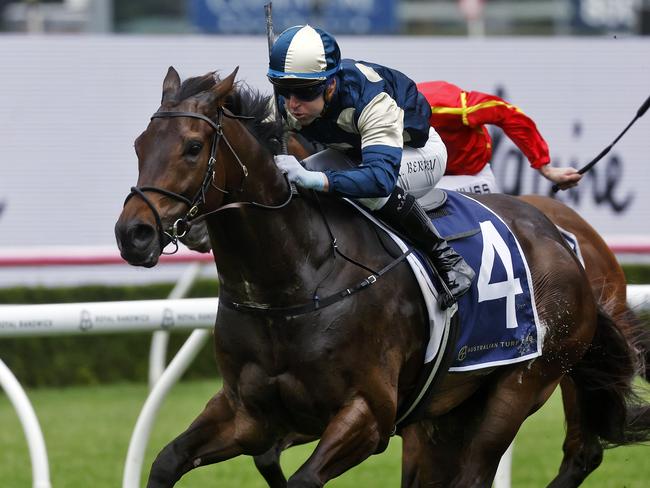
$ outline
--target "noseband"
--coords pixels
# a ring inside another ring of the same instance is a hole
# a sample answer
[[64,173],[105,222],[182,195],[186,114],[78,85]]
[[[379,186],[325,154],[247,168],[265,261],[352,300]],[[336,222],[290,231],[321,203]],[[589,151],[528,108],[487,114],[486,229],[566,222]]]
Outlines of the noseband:
[[[223,140],[241,168],[242,176],[240,187],[237,192],[243,191],[244,184],[248,174],[248,170],[224,133],[222,121],[224,116],[232,119],[243,120],[254,120],[251,116],[236,115],[221,106],[218,110],[216,122],[202,114],[194,112],[172,111],[159,111],[153,114],[150,119],[163,118],[187,117],[201,120],[209,124],[214,130],[207,168],[201,185],[192,199],[180,194],[166,189],[151,186],[133,187],[125,200],[124,205],[133,197],[137,195],[142,199],[153,213],[158,231],[161,254],[175,254],[178,250],[178,239],[183,237],[187,233],[188,225],[197,214],[200,205],[205,203],[206,193],[210,186],[225,194],[231,193],[217,186],[215,179],[216,173],[215,169],[217,153],[220,141]],[[144,192],[153,192],[166,196],[183,203],[189,207],[188,212],[182,217],[177,219],[169,229],[164,229],[159,212]],[[257,207],[269,209],[278,209],[287,205],[293,196],[290,190],[288,199],[278,206],[266,205],[254,202],[240,202],[244,204],[253,205]],[[165,241],[165,235],[175,247],[173,251],[168,253],[164,253]]]

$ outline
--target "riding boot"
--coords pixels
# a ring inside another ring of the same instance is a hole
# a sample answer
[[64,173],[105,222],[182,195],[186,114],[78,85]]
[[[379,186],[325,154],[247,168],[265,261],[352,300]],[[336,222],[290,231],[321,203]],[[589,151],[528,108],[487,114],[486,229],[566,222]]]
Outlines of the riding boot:
[[375,212],[379,218],[411,240],[415,245],[426,253],[439,273],[449,293],[445,293],[442,297],[441,305],[444,310],[452,305],[462,295],[468,291],[475,276],[474,272],[464,259],[451,248],[445,239],[440,236],[424,210],[413,196],[405,192],[400,187],[396,187],[383,207]]

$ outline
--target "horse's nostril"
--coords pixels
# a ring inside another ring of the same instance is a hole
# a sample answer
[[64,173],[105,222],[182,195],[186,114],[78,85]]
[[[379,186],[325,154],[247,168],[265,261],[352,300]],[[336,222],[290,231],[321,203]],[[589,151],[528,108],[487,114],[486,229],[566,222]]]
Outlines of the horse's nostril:
[[131,242],[137,247],[146,247],[152,241],[155,236],[155,230],[150,225],[144,224],[137,224],[131,228],[129,232]]

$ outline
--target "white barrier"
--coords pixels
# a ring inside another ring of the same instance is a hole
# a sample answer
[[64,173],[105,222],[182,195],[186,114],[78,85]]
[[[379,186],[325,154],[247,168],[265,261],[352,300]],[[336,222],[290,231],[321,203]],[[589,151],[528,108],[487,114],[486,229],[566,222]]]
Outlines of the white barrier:
[[166,396],[171,388],[178,380],[189,366],[208,338],[210,333],[206,330],[195,330],[183,345],[177,354],[154,385],[137,419],[130,441],[124,468],[123,479],[123,488],[136,488],[140,486],[140,480],[146,447],[155,418]]
[[0,383],[7,395],[17,413],[26,437],[31,460],[32,470],[33,488],[51,488],[48,461],[44,438],[37,417],[31,404],[28,398],[20,384],[5,363],[0,358]]
[[[0,305],[0,337],[22,337],[45,336],[79,333],[108,333],[179,329],[208,329],[214,325],[218,303],[212,298],[195,299],[107,302],[43,305]],[[147,442],[157,412],[169,390],[184,372],[209,336],[209,330],[195,330],[154,386],[140,414],[129,445],[123,480],[123,488],[134,488],[138,486]],[[0,368],[0,382],[12,400],[23,425],[30,449],[34,477],[33,488],[49,488],[47,457],[43,436],[31,406],[24,392],[9,370],[2,364]],[[628,303],[635,310],[650,310],[650,285],[629,285],[628,290]],[[509,487],[509,476],[501,474],[498,486]]]
[[[112,333],[182,330],[205,329],[213,327],[216,317],[217,303],[214,298],[186,299],[83,303],[44,305],[0,305],[0,337],[27,337],[78,334]],[[48,458],[44,438],[34,410],[19,382],[0,359],[0,384],[8,396],[17,413],[27,440],[33,472],[33,488],[50,488]],[[166,370],[166,380],[157,382],[160,388],[152,390],[142,413],[153,417],[139,420],[132,443],[144,452],[150,429],[142,429],[151,425],[158,409],[169,389],[185,371],[205,341],[199,343],[195,335],[206,338],[210,335],[208,330],[195,330]]]
[[214,326],[216,315],[215,298],[196,298],[198,299],[159,300],[81,303],[45,305],[0,305],[0,336],[9,337],[51,336],[71,334],[119,333],[124,332],[143,332],[159,330],[183,329],[190,330]]

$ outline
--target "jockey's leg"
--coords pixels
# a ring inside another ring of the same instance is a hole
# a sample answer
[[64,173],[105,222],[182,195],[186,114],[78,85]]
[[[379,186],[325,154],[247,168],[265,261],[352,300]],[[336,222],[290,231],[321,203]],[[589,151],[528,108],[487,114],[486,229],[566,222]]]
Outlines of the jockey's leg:
[[379,217],[411,239],[417,247],[425,251],[440,274],[447,287],[453,296],[446,296],[441,303],[442,307],[446,308],[452,305],[456,299],[468,291],[470,287],[475,274],[471,267],[466,263],[462,257],[451,248],[445,239],[441,237],[424,210],[412,195],[405,193],[400,187],[396,187],[386,204],[376,212]]
[[414,148],[406,146],[403,149],[398,180],[397,184],[407,192],[418,198],[429,192],[433,187],[437,185],[445,173],[447,160],[447,151],[443,141],[432,127],[429,132],[429,138],[423,147],[419,148]]
[[428,192],[444,174],[447,156],[446,149],[438,134],[431,128],[428,142],[421,148],[404,147],[400,170],[400,182],[405,188],[397,186],[389,197],[372,199],[358,199],[360,203],[377,213],[378,217],[413,241],[415,245],[425,251],[440,274],[451,295],[445,294],[441,303],[443,308],[447,308],[453,304],[456,299],[468,291],[475,274],[473,270],[466,264],[462,257],[453,250],[437,231],[416,198]]

